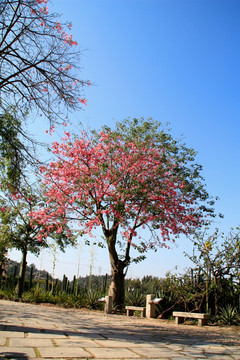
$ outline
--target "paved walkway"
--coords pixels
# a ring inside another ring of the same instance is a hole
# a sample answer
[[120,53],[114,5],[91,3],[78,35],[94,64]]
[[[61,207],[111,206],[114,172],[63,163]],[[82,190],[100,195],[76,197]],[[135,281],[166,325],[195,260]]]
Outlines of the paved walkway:
[[21,359],[46,359],[50,358],[59,359],[132,359],[154,359],[177,360],[200,359],[225,360],[240,359],[240,330],[207,326],[201,327],[186,325],[176,325],[162,320],[134,318],[118,315],[108,315],[97,312],[60,309],[59,308],[11,302],[0,299],[0,358]]

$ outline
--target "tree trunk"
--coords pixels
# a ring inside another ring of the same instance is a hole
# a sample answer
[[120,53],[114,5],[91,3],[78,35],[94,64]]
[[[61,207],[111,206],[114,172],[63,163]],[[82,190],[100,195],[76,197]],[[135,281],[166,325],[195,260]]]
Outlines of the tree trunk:
[[106,236],[107,240],[110,262],[111,266],[111,277],[109,291],[109,296],[112,296],[113,303],[114,307],[119,309],[123,308],[124,304],[125,291],[124,284],[124,277],[125,279],[124,269],[126,266],[126,261],[123,261],[118,258],[118,255],[115,247],[116,241],[117,230],[115,228],[115,232],[112,232],[107,238]]
[[118,260],[116,264],[112,265],[111,263],[111,279],[109,291],[109,296],[112,296],[113,300],[114,307],[115,307],[119,309],[123,308],[124,304],[125,292],[124,280],[125,278],[123,261],[119,260]]
[[215,306],[215,317],[218,313],[218,289],[217,278],[214,273],[214,296],[215,302],[214,300]]
[[24,286],[25,278],[26,269],[27,261],[26,262],[27,254],[27,247],[23,249],[22,254],[22,260],[20,264],[19,275],[18,283],[17,284],[16,288],[16,292],[21,299],[22,294],[24,290]]

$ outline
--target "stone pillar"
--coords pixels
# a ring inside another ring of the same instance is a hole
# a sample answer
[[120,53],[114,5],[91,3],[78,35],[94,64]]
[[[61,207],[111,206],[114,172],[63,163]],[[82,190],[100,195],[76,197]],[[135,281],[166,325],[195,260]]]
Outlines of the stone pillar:
[[152,301],[152,299],[156,296],[153,294],[148,294],[146,298],[146,318],[153,318],[155,315],[155,304],[150,302]]
[[105,313],[107,314],[111,314],[112,312],[112,296],[105,296]]

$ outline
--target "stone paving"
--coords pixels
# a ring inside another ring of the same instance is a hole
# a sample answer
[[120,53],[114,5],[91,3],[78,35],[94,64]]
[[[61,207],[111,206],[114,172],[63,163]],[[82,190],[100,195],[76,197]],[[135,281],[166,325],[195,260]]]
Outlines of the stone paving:
[[98,312],[61,309],[60,308],[11,302],[0,299],[0,358],[24,360],[31,359],[35,360],[44,359],[64,360],[73,359],[117,359],[143,359],[182,360],[198,359],[225,360],[240,360],[240,330],[235,328],[224,328],[209,326],[200,327],[191,325],[176,325],[172,322],[168,322],[163,320],[127,317],[122,315],[108,315]]

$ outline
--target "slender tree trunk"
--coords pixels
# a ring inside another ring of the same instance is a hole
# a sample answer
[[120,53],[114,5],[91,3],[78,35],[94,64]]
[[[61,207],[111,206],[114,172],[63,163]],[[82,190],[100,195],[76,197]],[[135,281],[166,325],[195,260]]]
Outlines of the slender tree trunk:
[[219,314],[218,313],[218,288],[217,279],[214,273],[214,291],[215,307],[215,315]]
[[207,268],[206,281],[206,311],[208,314],[209,310],[209,288],[210,280],[209,282],[210,277],[209,264],[207,264]]
[[30,290],[33,286],[33,266],[31,266],[30,275],[29,288]]
[[17,284],[16,288],[16,292],[21,299],[22,294],[24,290],[24,286],[25,278],[26,269],[27,261],[26,262],[27,254],[27,247],[23,249],[22,254],[22,260],[20,264],[19,275],[18,283]]

